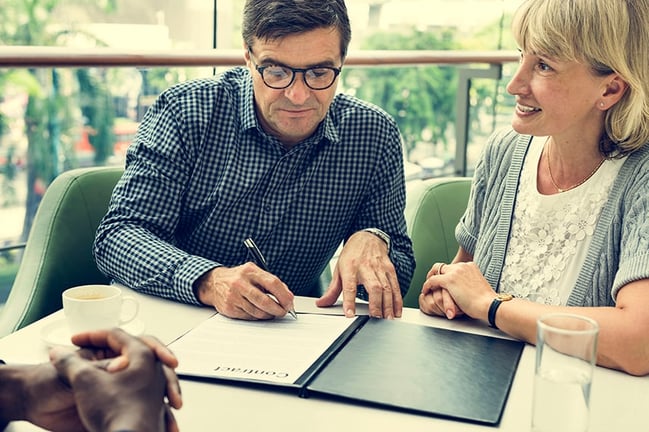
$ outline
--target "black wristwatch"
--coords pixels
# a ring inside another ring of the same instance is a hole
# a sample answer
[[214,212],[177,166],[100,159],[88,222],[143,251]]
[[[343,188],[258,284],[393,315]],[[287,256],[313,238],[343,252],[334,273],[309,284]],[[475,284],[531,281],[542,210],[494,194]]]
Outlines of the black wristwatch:
[[497,329],[498,328],[495,321],[496,317],[496,313],[502,302],[509,301],[515,297],[511,294],[503,293],[499,293],[493,300],[489,308],[488,313],[488,321],[490,326]]

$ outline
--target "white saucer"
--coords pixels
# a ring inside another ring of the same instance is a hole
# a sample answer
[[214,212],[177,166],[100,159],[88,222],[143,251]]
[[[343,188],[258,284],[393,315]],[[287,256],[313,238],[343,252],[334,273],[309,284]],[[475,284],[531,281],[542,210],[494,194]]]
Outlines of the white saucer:
[[[41,331],[41,340],[49,347],[60,346],[69,347],[74,346],[71,341],[71,334],[64,317],[46,325]],[[135,336],[143,334],[145,327],[143,321],[136,318],[132,321],[120,326],[123,330]]]

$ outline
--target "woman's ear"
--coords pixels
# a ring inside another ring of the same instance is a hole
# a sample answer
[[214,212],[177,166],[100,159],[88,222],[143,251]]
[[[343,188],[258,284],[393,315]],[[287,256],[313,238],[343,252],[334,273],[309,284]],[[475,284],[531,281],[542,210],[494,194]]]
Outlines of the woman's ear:
[[611,107],[621,99],[627,89],[628,85],[618,74],[613,74],[607,83],[601,99],[598,105],[601,109],[606,110]]

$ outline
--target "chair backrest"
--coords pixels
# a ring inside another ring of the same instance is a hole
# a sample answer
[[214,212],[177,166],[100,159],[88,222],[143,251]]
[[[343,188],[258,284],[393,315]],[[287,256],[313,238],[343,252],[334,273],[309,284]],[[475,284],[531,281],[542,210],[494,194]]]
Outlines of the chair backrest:
[[123,172],[122,167],[91,167],[67,171],[58,176],[48,188],[38,208],[15,280],[6,303],[0,312],[0,337],[19,329],[61,308],[61,292],[70,287],[85,284],[107,283],[108,279],[97,269],[92,252],[93,244],[97,227],[107,210],[112,191]]
[[418,298],[427,273],[435,262],[441,262],[448,263],[455,257],[458,247],[454,232],[459,221],[467,206],[471,183],[471,179],[467,177],[446,177],[423,180],[408,181],[406,192],[406,205],[405,214],[408,232],[412,240],[416,264],[414,275],[408,291],[404,299],[404,306],[411,307],[418,307]]

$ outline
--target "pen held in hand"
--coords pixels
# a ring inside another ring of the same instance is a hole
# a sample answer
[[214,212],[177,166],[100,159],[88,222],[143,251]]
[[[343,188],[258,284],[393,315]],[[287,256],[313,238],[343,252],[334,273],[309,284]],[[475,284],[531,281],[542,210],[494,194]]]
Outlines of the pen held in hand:
[[[244,240],[244,244],[253,258],[253,260],[261,269],[265,271],[269,271],[266,259],[261,252],[252,238],[247,238]],[[297,315],[293,307],[291,307],[286,311],[295,319],[297,319]],[[275,296],[270,293],[265,293],[270,297],[279,304],[279,302]]]

